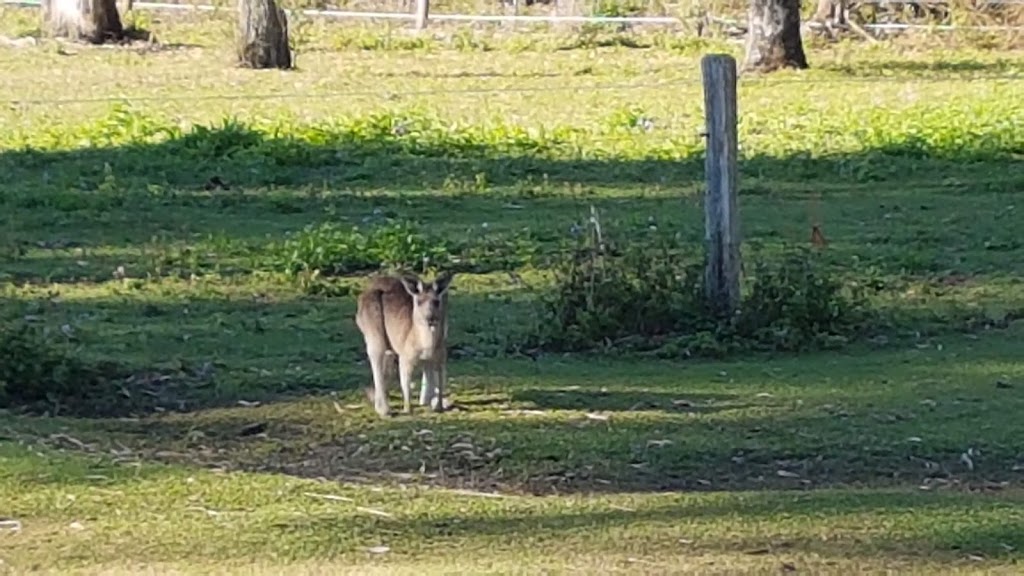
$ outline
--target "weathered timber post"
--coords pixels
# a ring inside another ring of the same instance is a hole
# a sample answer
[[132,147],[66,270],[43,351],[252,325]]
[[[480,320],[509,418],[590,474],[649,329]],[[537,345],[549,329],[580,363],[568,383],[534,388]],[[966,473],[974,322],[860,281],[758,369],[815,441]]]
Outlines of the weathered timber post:
[[707,296],[717,313],[724,317],[735,313],[740,301],[740,239],[737,200],[738,169],[737,108],[737,64],[732,56],[721,54],[708,54],[701,61],[704,92],[706,127],[706,149],[705,172],[707,187],[704,199],[706,233],[705,237],[707,261],[705,275],[705,288]]
[[429,9],[429,0],[416,0],[415,5],[415,28],[417,31],[425,29],[428,23]]

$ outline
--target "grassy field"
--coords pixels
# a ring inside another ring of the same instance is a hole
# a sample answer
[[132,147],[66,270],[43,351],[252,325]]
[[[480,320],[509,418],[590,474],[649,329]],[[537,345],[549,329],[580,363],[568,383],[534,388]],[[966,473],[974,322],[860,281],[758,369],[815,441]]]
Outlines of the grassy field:
[[[0,309],[5,347],[0,362],[0,392],[0,533],[0,573],[701,573],[1019,573],[1024,543],[1024,372],[1019,346],[1024,333],[1024,246],[1020,239],[1024,141],[1024,53],[965,42],[810,45],[811,70],[740,79],[741,205],[750,307],[766,274],[753,263],[778,266],[820,226],[829,244],[818,251],[816,275],[779,280],[791,322],[731,340],[717,333],[657,335],[639,345],[618,333],[596,349],[567,353],[538,344],[536,332],[563,262],[595,209],[607,238],[658,268],[667,262],[652,247],[670,244],[672,254],[698,254],[703,236],[700,54],[740,48],[653,32],[441,33],[428,40],[366,28],[302,27],[296,72],[245,71],[231,67],[227,19],[147,19],[167,48],[0,47]],[[429,264],[458,270],[452,290],[451,412],[378,419],[358,389],[370,380],[353,320],[355,289],[380,265],[418,265],[425,254]],[[820,320],[813,298],[820,281],[865,289],[865,316],[824,329],[826,338],[798,346],[780,336]],[[0,17],[0,35],[31,31],[30,12],[9,9]],[[43,391],[42,397],[19,405],[14,396]],[[642,307],[634,298],[622,318]]]

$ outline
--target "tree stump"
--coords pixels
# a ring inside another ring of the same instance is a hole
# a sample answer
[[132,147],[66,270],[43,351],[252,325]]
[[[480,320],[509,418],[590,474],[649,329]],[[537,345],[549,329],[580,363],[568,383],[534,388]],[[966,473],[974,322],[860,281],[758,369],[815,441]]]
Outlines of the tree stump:
[[769,72],[782,68],[807,69],[808,64],[802,44],[800,25],[800,0],[751,0],[744,69],[751,71]]
[[124,37],[125,33],[117,8],[116,0],[44,0],[42,7],[45,26],[52,36],[78,41],[85,41],[96,44],[120,40]]
[[257,69],[277,68],[288,69],[292,68],[292,57],[289,45],[287,18],[284,10],[277,6],[274,0],[239,0],[239,34],[237,50],[240,66]]

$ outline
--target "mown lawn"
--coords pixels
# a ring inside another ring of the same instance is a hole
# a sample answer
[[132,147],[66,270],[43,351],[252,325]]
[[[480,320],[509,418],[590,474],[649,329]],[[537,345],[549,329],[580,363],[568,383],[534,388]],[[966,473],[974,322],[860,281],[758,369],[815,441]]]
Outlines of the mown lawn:
[[[698,252],[703,237],[700,54],[736,45],[607,32],[583,42],[579,34],[447,36],[424,42],[369,43],[377,32],[310,26],[300,38],[299,71],[248,72],[230,67],[227,20],[167,19],[147,21],[173,49],[153,51],[80,47],[0,48],[0,316],[10,326],[46,327],[45,343],[87,365],[106,365],[119,379],[108,395],[57,396],[0,411],[0,571],[67,573],[782,573],[1017,573],[1024,539],[1024,367],[1019,358],[1024,306],[1021,192],[1024,187],[1021,53],[968,48],[926,50],[908,42],[813,47],[811,70],[740,79],[741,205],[746,257],[775,261],[786,246],[809,244],[811,225],[819,224],[829,243],[819,251],[832,278],[871,287],[869,301],[883,321],[832,350],[740,350],[721,358],[678,347],[634,352],[618,339],[607,350],[567,354],[532,347],[538,297],[552,287],[551,268],[596,209],[606,235],[626,247],[669,238],[680,251]],[[358,389],[370,382],[354,323],[354,291],[377,263],[421,255],[458,270],[452,293],[452,412],[378,419]],[[0,20],[2,34],[32,29],[24,11],[7,11]],[[8,349],[0,360],[3,371],[32,361]]]

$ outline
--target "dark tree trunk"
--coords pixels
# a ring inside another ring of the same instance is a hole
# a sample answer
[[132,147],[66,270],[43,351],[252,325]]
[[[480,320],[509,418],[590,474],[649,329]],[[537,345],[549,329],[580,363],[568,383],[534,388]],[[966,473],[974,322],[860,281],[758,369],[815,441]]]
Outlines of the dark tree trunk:
[[239,0],[239,24],[238,55],[240,66],[260,69],[271,68],[288,69],[292,67],[292,60],[288,36],[287,19],[284,11],[278,7],[274,0]]
[[78,41],[82,40],[97,44],[123,39],[125,32],[116,5],[116,0],[43,0],[43,15],[46,27],[53,36]]
[[791,68],[806,69],[808,65],[803,48],[800,27],[800,0],[751,0],[744,70],[769,72],[783,68]]

